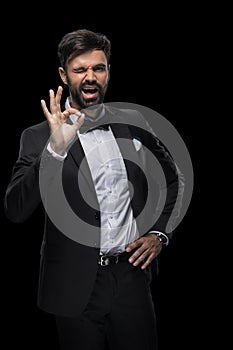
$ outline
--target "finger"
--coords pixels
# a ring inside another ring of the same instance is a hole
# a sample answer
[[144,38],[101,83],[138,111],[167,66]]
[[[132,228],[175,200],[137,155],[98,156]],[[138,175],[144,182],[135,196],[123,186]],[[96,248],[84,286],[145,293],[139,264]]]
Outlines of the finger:
[[76,130],[80,130],[79,129],[83,124],[85,119],[85,115],[86,114],[82,113],[81,114],[75,123],[73,124],[76,128]]
[[62,86],[58,86],[57,92],[55,98],[55,99],[57,110],[60,114],[61,111],[60,102],[61,102],[61,98],[63,90]]
[[154,252],[152,253],[151,253],[141,267],[141,269],[144,269],[150,265],[154,258],[155,258],[156,254]]
[[82,113],[76,109],[74,108],[69,108],[65,110],[64,110],[61,115],[64,122],[71,114],[74,114],[78,116],[79,118],[82,114]]
[[43,100],[41,100],[41,106],[44,114],[47,119],[49,119],[50,115],[50,113],[48,109],[45,101]]
[[50,105],[50,111],[53,113],[52,111],[54,110],[54,92],[51,88],[49,91]]
[[56,102],[56,103],[60,105],[61,98],[63,90],[62,86],[58,86],[55,98]]
[[57,105],[56,98],[53,90],[51,89],[49,90],[50,104],[50,110],[52,115],[56,115],[59,119],[61,117],[61,113],[57,113],[59,109],[59,107]]
[[150,249],[150,254],[145,262],[143,263],[142,268],[143,269],[145,269],[152,261],[161,251],[162,249],[162,245],[160,242],[160,244],[155,247],[156,248]]
[[65,122],[70,115],[71,113],[67,110],[63,111],[62,113],[60,113],[62,121]]
[[134,241],[127,246],[126,249],[127,252],[130,252],[143,244],[142,240],[140,239],[138,239]]
[[78,116],[79,117],[80,117],[82,113],[78,110],[74,108],[68,108],[64,111],[63,111],[61,115],[62,115],[63,119],[67,119],[71,114],[74,114]]
[[70,107],[71,108],[67,108],[66,111],[67,112],[70,114],[78,114],[76,115],[81,116],[81,113],[78,109]]
[[134,266],[136,266],[143,262],[147,257],[150,253],[150,252],[149,248],[145,250],[141,249],[138,249],[129,260]]
[[129,259],[130,264],[131,263],[134,263],[135,260],[147,250],[148,250],[149,247],[147,247],[142,244],[141,244],[139,248],[134,251],[134,252]]

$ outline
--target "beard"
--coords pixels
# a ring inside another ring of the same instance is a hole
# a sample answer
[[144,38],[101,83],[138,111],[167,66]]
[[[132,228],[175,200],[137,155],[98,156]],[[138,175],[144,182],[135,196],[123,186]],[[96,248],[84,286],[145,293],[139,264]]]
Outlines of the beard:
[[[74,102],[81,108],[79,109],[84,109],[97,104],[101,104],[103,103],[106,92],[108,86],[108,82],[103,86],[95,82],[90,84],[91,83],[84,83],[79,85],[81,86],[77,87],[73,86],[72,85],[70,81],[68,81],[68,85],[70,92],[71,97]],[[94,98],[86,98],[83,96],[82,89],[85,88],[85,85],[92,86],[92,87],[97,89],[98,93],[96,97]]]

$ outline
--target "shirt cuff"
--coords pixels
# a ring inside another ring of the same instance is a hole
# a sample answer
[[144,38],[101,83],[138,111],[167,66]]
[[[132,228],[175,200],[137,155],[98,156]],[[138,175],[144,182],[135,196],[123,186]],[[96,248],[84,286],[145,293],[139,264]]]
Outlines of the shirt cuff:
[[148,233],[153,233],[158,235],[159,236],[163,236],[166,240],[163,244],[167,246],[169,243],[169,239],[167,235],[162,232],[158,231],[151,231]]
[[55,158],[60,161],[65,161],[63,160],[67,157],[67,153],[66,152],[63,156],[58,154],[54,151],[53,150],[51,147],[50,143],[48,143],[47,148],[48,152]]

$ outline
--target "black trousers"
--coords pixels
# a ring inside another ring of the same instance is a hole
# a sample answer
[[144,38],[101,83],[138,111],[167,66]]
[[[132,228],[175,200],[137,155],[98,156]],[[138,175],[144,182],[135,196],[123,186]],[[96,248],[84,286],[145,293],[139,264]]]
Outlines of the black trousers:
[[157,342],[156,321],[154,307],[150,289],[150,278],[146,272],[139,267],[134,267],[127,261],[115,265],[105,266],[99,266],[96,280],[92,294],[88,304],[81,316],[77,318],[56,317],[57,327],[61,350],[102,350],[106,349],[105,345],[107,340],[107,349],[114,350],[157,350]]

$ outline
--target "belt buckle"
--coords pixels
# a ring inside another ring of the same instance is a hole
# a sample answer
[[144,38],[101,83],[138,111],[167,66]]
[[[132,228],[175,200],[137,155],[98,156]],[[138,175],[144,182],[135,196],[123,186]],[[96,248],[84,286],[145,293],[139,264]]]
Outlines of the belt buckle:
[[110,262],[108,257],[107,257],[103,255],[100,257],[100,262],[99,263],[101,266],[105,266],[109,265],[109,261]]

